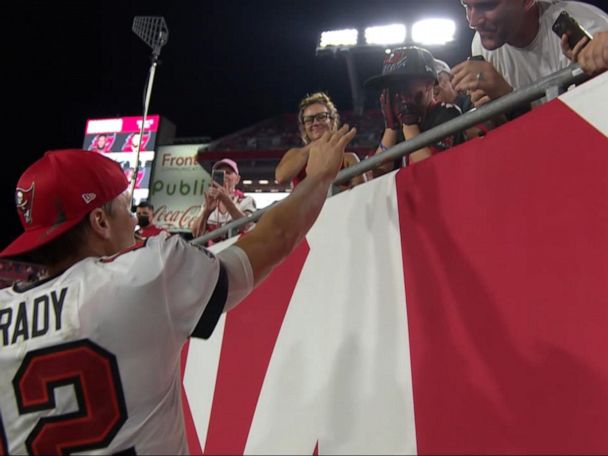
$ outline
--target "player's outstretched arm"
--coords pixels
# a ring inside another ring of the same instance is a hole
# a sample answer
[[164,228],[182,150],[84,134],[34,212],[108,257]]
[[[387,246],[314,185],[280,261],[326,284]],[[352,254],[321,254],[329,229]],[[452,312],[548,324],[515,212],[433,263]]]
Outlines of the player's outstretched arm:
[[317,218],[327,197],[328,191],[340,168],[345,148],[357,132],[345,125],[336,132],[327,132],[311,146],[306,170],[307,176],[294,190],[290,195],[271,208],[262,216],[255,229],[235,243],[247,254],[251,264],[255,285],[259,284],[279,262],[283,260],[300,242]]

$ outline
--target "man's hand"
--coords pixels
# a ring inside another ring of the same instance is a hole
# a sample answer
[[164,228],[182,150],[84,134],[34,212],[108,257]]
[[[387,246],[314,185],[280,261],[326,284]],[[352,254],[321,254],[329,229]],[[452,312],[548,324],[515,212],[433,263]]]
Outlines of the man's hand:
[[[465,92],[470,94],[472,102],[477,106],[483,104],[489,100],[496,99],[513,91],[513,89],[509,84],[490,62],[477,60],[468,60],[457,65],[452,69],[453,75],[452,84],[457,91]],[[483,99],[487,96],[489,98]]]
[[575,45],[574,49],[571,49],[568,40],[568,36],[565,32],[561,37],[560,44],[561,49],[564,55],[571,61],[576,62],[578,55],[582,49],[589,41],[588,37],[584,37]]
[[230,194],[227,188],[218,184],[217,182],[212,182],[211,185],[212,185],[209,190],[211,191],[213,195],[215,195],[216,200],[220,201],[225,204],[226,202],[230,200]]
[[591,75],[596,75],[608,69],[608,32],[598,32],[591,41],[586,37],[580,40],[573,49],[570,49],[567,40],[567,35],[563,35],[561,41],[561,47],[563,52],[569,59],[578,63],[585,72]]
[[399,124],[395,115],[393,104],[393,99],[394,93],[390,89],[386,88],[382,90],[380,98],[380,104],[382,112],[385,122],[385,128],[395,130],[399,130]]
[[480,89],[478,90],[470,91],[469,96],[473,105],[477,108],[491,101],[490,97],[486,94],[486,92]]
[[218,185],[213,181],[204,194],[204,210],[210,213],[216,209],[218,204],[218,193],[217,188],[215,188],[213,184]]
[[342,164],[345,147],[352,139],[356,133],[356,128],[350,129],[347,123],[338,130],[334,132],[327,132],[320,138],[313,143],[310,148],[308,161],[306,169],[307,176],[313,176],[318,175],[333,180],[339,171]]

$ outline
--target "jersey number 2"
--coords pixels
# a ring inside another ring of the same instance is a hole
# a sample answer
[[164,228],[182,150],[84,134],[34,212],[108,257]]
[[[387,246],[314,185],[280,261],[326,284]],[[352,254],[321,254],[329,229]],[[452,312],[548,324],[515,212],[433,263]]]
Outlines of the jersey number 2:
[[[56,408],[54,389],[63,386],[72,384],[77,404],[77,410],[64,414],[40,419],[26,439],[27,451],[33,455],[55,455],[104,448],[108,446],[127,418],[125,403],[116,359],[114,355],[88,340],[83,340],[32,351],[27,353],[13,380],[19,413],[23,414]],[[2,424],[0,420],[0,453],[6,454],[8,446]]]

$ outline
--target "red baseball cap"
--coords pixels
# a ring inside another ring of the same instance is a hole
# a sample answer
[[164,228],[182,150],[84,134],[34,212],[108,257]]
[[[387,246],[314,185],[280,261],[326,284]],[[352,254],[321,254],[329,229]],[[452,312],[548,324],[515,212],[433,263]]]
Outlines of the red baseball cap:
[[57,238],[80,222],[90,211],[103,205],[115,198],[128,188],[128,182],[118,163],[96,152],[74,149],[66,150],[48,151],[23,173],[17,184],[15,200],[21,223],[25,231],[0,253],[0,258],[23,254],[36,249]]
[[233,169],[236,174],[239,174],[238,168],[236,162],[230,159],[226,158],[217,162],[213,165],[212,169],[215,169],[223,165],[225,165]]

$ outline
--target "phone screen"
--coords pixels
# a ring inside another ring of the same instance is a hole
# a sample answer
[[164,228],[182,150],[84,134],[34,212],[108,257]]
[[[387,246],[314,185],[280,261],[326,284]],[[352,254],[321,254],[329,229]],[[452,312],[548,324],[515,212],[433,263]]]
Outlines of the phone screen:
[[568,12],[564,10],[560,14],[552,26],[553,31],[561,38],[565,33],[568,37],[568,45],[572,50],[580,40],[584,37],[592,38],[591,34],[584,29]]
[[223,186],[224,182],[225,172],[224,170],[213,170],[212,173],[212,180],[222,186]]

